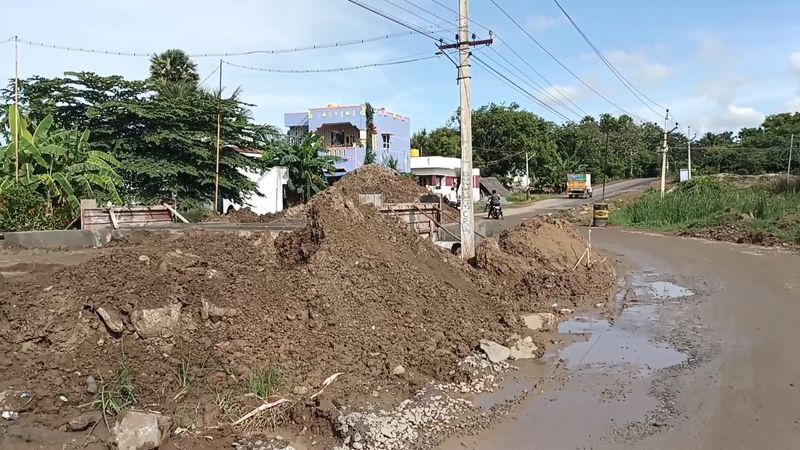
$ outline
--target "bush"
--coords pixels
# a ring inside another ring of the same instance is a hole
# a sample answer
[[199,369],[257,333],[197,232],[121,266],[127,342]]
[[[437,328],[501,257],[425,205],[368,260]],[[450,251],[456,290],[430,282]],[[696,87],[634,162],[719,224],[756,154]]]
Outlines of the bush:
[[53,207],[46,198],[20,185],[10,185],[0,195],[0,231],[23,231],[61,229],[70,222],[71,216],[69,209]]
[[637,199],[612,212],[611,221],[616,224],[670,231],[680,231],[692,229],[706,229],[726,225],[734,225],[772,233],[783,240],[789,242],[795,241],[800,230],[800,224],[786,219],[800,216],[800,190],[797,185],[790,182],[783,181],[759,186],[741,187],[715,179],[698,177],[689,182],[681,183],[661,200],[659,191],[650,189]]

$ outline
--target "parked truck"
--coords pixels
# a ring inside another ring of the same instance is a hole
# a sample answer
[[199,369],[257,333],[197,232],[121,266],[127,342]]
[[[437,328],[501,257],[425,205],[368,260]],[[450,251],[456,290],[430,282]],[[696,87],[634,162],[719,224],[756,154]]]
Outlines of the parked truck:
[[567,175],[567,192],[569,198],[591,198],[592,196],[591,174],[587,173],[572,173]]

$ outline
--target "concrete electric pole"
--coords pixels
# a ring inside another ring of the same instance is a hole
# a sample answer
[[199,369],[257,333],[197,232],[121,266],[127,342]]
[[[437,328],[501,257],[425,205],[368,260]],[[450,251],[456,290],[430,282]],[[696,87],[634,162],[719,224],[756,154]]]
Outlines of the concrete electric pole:
[[691,180],[692,178],[692,164],[691,143],[696,136],[691,136],[691,126],[688,126],[687,131],[687,159],[688,175],[688,179]]
[[793,139],[794,135],[792,134],[791,133],[790,143],[790,147],[789,158],[787,168],[787,182],[789,181],[791,172],[791,168],[793,149]]
[[488,45],[492,43],[492,39],[478,41],[470,40],[468,10],[468,0],[460,0],[459,11],[459,31],[458,42],[454,44],[440,45],[439,49],[443,51],[457,48],[459,52],[458,77],[460,88],[461,168],[461,190],[460,213],[461,257],[465,260],[469,260],[475,257],[475,233],[472,192],[473,188],[473,178],[471,114],[471,85],[470,62],[470,47],[478,45]]
[[665,119],[665,124],[663,130],[663,140],[661,148],[659,151],[662,155],[661,177],[660,190],[660,195],[662,199],[665,194],[666,179],[667,165],[667,154],[669,150],[668,143],[668,134],[678,128],[678,124],[671,130],[667,131],[667,123],[669,119],[669,111],[667,108]]

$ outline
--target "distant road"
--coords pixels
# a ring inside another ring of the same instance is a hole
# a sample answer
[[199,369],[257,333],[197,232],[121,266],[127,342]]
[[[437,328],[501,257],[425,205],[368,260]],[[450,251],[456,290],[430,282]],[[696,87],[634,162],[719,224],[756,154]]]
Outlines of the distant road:
[[[548,213],[579,207],[583,204],[600,202],[602,194],[602,185],[595,185],[592,199],[570,199],[566,195],[554,198],[538,201],[526,206],[515,208],[504,208],[505,219],[501,221],[486,219],[485,213],[481,212],[477,221],[479,222],[478,229],[484,228],[487,232],[491,233],[520,224],[524,219]],[[645,178],[622,181],[606,186],[606,200],[614,197],[628,193],[641,191],[648,187],[657,178]]]
[[[538,201],[522,207],[504,208],[504,220],[486,219],[486,215],[481,206],[476,205],[476,218],[475,223],[477,232],[485,236],[492,236],[504,229],[518,225],[528,218],[540,215],[578,207],[583,204],[600,202],[602,194],[602,185],[594,187],[594,197],[589,199],[570,199],[565,195],[555,198]],[[626,193],[644,191],[657,178],[644,178],[623,181],[612,184],[606,186],[606,200]],[[460,236],[460,223],[450,223],[443,226],[452,234]]]

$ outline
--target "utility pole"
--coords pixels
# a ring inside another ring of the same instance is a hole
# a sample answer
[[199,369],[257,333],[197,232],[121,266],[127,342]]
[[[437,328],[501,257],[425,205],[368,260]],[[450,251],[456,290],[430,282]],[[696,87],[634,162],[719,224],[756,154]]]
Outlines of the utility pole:
[[526,173],[526,184],[527,182],[526,191],[526,199],[527,201],[530,197],[530,187],[531,183],[529,167],[529,154],[528,150],[525,151]]
[[604,165],[603,170],[603,180],[601,200],[605,201],[605,193],[607,173],[607,163],[609,148],[609,130],[606,128],[605,133],[606,140],[605,141]]
[[671,130],[667,131],[667,123],[669,119],[669,111],[667,108],[665,118],[665,124],[663,130],[663,140],[661,148],[659,151],[662,155],[661,177],[660,190],[660,195],[663,200],[665,193],[666,182],[667,162],[667,154],[669,150],[668,143],[668,134],[675,130],[678,126],[677,121],[675,127]]
[[787,168],[787,182],[789,181],[791,172],[791,168],[793,149],[793,134],[791,134],[790,143],[790,147],[789,158]]
[[215,185],[214,210],[218,213],[220,213],[221,207],[219,203],[219,176],[220,172],[219,168],[220,164],[221,134],[221,112],[222,104],[221,100],[222,90],[222,70],[223,60],[220,58],[219,67],[219,81],[218,104],[217,124],[216,147],[216,157],[215,180]]
[[687,131],[687,157],[688,175],[688,179],[691,180],[692,178],[692,166],[691,141],[697,136],[691,136],[691,126],[688,126]]
[[14,36],[15,50],[15,65],[14,88],[15,118],[15,123],[13,132],[14,134],[15,162],[15,181],[19,183],[19,124],[20,120],[19,101],[19,84],[18,61],[19,60],[18,53],[18,36]]
[[461,153],[461,197],[460,214],[461,256],[463,260],[472,260],[475,256],[475,233],[472,192],[473,188],[472,134],[470,57],[470,47],[478,45],[488,45],[492,43],[492,39],[476,41],[474,34],[470,40],[469,28],[468,0],[459,0],[459,34],[457,43],[438,46],[441,51],[458,48],[459,52],[458,79],[460,87],[460,115]]

